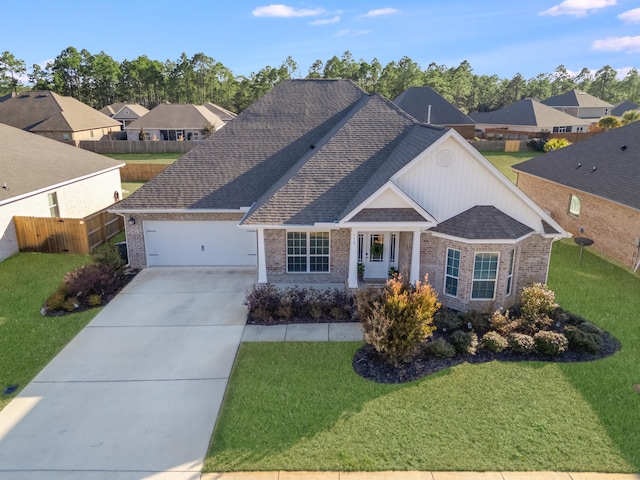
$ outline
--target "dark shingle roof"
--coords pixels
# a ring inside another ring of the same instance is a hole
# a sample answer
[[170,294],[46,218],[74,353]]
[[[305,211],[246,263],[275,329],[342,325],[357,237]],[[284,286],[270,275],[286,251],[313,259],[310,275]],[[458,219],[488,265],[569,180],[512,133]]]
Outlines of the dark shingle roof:
[[49,91],[30,91],[21,93],[5,101],[0,103],[0,122],[14,127],[33,132],[46,132],[50,131],[75,132],[104,128],[120,128],[119,122],[71,97],[65,97]]
[[231,209],[249,207],[290,170],[310,149],[321,141],[337,123],[343,120],[366,93],[350,81],[334,80],[287,80],[247,108],[235,119],[173,164],[120,204],[122,209],[174,209],[178,208]]
[[[415,119],[380,95],[364,96],[352,110],[343,123],[331,132],[327,139],[295,168],[290,171],[249,213],[243,222],[249,224],[279,224],[302,225],[339,220],[388,181],[390,177],[446,132],[441,128],[417,124]],[[402,148],[405,139],[413,140],[412,130],[416,127],[431,134],[423,136],[418,149]]]
[[[446,126],[475,124],[475,121],[466,115],[436,92],[429,87],[410,87],[393,100],[394,103],[418,120],[422,122]],[[431,105],[430,117],[428,111]]]
[[429,231],[436,232],[460,238],[472,240],[487,240],[510,239],[515,240],[533,231],[532,229],[492,206],[475,206],[468,210],[441,223],[436,227],[430,229]]
[[[6,125],[0,123],[0,203],[41,189],[106,170],[116,168],[125,164],[109,158]],[[6,182],[7,188],[1,188]]]
[[535,126],[540,127],[567,126],[588,126],[589,122],[559,111],[532,99],[523,99],[500,109],[490,112],[475,112],[470,115],[477,123],[486,124]]
[[592,107],[612,108],[611,104],[580,90],[575,89],[559,95],[551,97],[542,101],[543,104],[556,107],[583,107],[587,108]]
[[513,166],[514,170],[521,171],[542,178],[640,210],[640,122],[635,122],[626,126],[610,130],[593,137]]
[[623,101],[618,103],[614,105],[613,109],[611,111],[611,115],[618,116],[622,116],[626,111],[636,110],[640,109],[640,105],[627,100],[628,101]]

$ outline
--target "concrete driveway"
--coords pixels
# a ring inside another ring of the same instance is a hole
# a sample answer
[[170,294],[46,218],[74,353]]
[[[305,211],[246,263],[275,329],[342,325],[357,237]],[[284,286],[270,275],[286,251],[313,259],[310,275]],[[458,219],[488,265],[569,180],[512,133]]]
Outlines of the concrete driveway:
[[246,316],[243,300],[245,291],[251,287],[256,277],[255,268],[155,268],[143,270],[0,414],[0,479],[27,480],[80,479],[84,480],[113,479],[193,480],[198,479],[235,357],[242,337]]

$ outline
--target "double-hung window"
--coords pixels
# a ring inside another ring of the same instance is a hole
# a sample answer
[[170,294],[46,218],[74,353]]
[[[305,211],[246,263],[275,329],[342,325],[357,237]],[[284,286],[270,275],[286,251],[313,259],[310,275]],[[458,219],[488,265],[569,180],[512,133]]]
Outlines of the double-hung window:
[[287,232],[287,273],[308,273],[329,272],[329,232]]
[[506,297],[512,294],[513,280],[514,264],[515,258],[515,248],[510,251],[507,275]]
[[445,277],[445,294],[453,297],[457,296],[460,262],[460,251],[455,249],[447,248],[447,259]]
[[57,195],[56,191],[48,194],[48,201],[50,216],[53,218],[59,218],[60,216],[58,201]]
[[496,283],[499,253],[484,253],[476,253],[475,257],[474,266],[472,292],[471,298],[481,300],[491,300],[495,298]]

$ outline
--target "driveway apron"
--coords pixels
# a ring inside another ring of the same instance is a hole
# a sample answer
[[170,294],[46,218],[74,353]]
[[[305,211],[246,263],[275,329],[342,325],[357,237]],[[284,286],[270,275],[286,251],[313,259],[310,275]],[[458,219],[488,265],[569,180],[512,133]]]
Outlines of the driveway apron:
[[[146,268],[76,336],[0,414],[0,479],[24,480],[83,479],[113,479],[198,480],[235,357],[243,334],[246,312],[243,302],[245,291],[251,287],[256,277],[255,269],[243,267],[174,268]],[[50,321],[65,321],[64,316]]]

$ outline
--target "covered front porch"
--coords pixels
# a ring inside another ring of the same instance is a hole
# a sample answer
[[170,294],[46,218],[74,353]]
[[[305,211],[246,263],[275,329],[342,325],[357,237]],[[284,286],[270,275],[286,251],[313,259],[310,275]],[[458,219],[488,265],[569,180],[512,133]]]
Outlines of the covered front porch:
[[419,279],[420,267],[420,228],[415,228],[401,231],[387,227],[387,229],[377,227],[375,230],[352,228],[350,236],[349,265],[347,283],[347,288],[356,288],[369,284],[380,284],[385,282],[393,272],[399,272],[413,284]]

